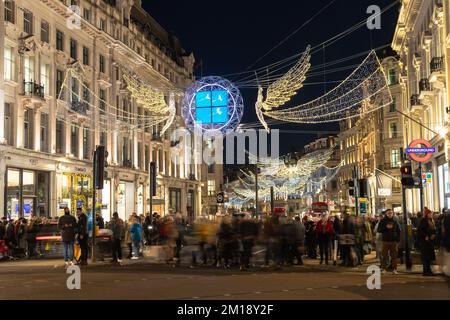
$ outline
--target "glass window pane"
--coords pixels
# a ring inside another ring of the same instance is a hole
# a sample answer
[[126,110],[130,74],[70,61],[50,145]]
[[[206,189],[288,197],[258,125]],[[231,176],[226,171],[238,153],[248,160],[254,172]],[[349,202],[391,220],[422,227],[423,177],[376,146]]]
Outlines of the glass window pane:
[[444,174],[443,172],[444,178],[445,193],[450,193],[449,175],[448,168],[448,163],[446,163],[443,168]]
[[23,171],[23,193],[25,194],[34,195],[35,193],[35,187],[34,172],[30,171]]

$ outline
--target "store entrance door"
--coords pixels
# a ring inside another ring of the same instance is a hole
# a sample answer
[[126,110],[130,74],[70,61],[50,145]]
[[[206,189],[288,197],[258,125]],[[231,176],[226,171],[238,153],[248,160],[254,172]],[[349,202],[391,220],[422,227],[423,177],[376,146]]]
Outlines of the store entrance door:
[[36,198],[34,197],[24,197],[23,199],[22,218],[29,219],[33,213],[34,215],[36,211]]

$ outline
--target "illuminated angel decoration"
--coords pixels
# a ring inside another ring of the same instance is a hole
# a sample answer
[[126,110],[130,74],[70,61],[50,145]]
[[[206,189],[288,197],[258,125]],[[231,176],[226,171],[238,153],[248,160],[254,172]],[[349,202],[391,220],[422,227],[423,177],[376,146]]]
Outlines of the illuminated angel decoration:
[[270,131],[264,117],[264,112],[266,112],[281,107],[291,99],[301,89],[306,78],[306,74],[311,66],[310,61],[311,57],[310,53],[311,47],[308,46],[297,63],[282,77],[268,87],[265,100],[263,94],[263,88],[259,85],[256,107],[256,113],[260,121],[268,132]]
[[[386,76],[375,52],[371,51],[364,61],[353,72],[350,76],[336,87],[324,95],[307,103],[294,107],[283,109],[277,108],[292,98],[292,93],[299,89],[299,84],[295,81],[291,83],[292,91],[279,89],[279,87],[289,86],[289,82],[284,80],[286,76],[292,74],[291,70],[279,80],[269,87],[268,96],[274,92],[280,95],[285,94],[284,98],[278,98],[266,99],[270,103],[263,103],[261,96],[261,89],[256,106],[258,117],[266,129],[267,127],[266,121],[261,121],[265,116],[286,122],[297,123],[307,123],[314,124],[321,123],[336,122],[360,116],[362,112],[369,113],[377,110],[391,104],[393,100],[388,86]],[[296,81],[304,81],[303,76]],[[270,88],[274,85],[274,89]]]

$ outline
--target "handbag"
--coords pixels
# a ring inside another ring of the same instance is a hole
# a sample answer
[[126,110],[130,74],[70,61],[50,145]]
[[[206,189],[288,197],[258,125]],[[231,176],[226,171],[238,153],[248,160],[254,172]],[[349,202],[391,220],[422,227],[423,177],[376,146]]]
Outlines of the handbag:
[[79,244],[77,243],[75,244],[74,245],[74,257],[76,261],[79,261],[81,257],[81,248]]

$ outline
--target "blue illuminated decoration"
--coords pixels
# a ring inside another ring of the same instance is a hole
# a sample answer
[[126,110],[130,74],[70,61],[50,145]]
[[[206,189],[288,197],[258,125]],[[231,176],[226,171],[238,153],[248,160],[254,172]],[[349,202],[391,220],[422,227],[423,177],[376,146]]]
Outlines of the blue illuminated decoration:
[[220,77],[206,77],[195,82],[193,86],[187,89],[184,100],[183,110],[186,126],[192,130],[199,129],[205,133],[221,133],[225,135],[235,129],[242,119],[243,111],[243,100],[239,90],[229,81]]

